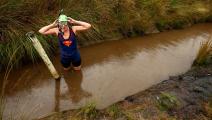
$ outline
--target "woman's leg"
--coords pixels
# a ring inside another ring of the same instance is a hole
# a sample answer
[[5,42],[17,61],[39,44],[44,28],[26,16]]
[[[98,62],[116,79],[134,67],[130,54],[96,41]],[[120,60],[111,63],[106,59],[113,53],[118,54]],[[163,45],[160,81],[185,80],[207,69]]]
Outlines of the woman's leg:
[[72,62],[73,69],[77,71],[81,70],[81,57],[79,53],[80,52],[76,52],[76,54],[75,54],[73,59]]
[[67,68],[65,67],[62,68],[66,71],[70,70],[71,67],[70,66],[68,67]]
[[72,62],[73,69],[77,71],[81,70],[81,59],[75,62]]
[[61,63],[63,67],[63,68],[65,71],[70,70],[71,66],[70,68],[71,59],[70,58],[66,58],[62,57],[61,59]]

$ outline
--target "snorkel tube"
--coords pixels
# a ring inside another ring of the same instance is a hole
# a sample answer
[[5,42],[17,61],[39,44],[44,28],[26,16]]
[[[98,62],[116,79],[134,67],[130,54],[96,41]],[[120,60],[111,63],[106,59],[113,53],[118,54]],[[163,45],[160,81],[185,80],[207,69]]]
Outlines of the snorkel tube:
[[[61,29],[59,24],[59,20],[58,21],[58,25],[57,25],[60,33],[62,33],[62,36],[64,34]],[[59,12],[58,19],[59,19],[59,18],[63,11],[63,10],[62,8]]]
[[58,23],[58,27],[60,34],[61,32],[63,36],[64,33],[61,28],[65,26],[66,25],[68,25],[68,17],[66,15],[62,14],[63,10],[64,9],[60,10],[59,14]]

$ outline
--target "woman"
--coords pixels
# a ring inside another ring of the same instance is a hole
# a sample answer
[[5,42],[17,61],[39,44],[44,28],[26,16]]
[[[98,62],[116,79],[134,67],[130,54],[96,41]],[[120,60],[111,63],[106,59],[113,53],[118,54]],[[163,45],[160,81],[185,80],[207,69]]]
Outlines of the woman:
[[[61,52],[61,63],[64,68],[64,70],[69,70],[71,65],[73,66],[74,70],[80,70],[81,68],[81,59],[79,51],[77,47],[77,45],[76,36],[77,32],[86,30],[90,28],[92,26],[88,23],[84,22],[75,20],[72,18],[68,17],[65,15],[60,15],[58,20],[55,20],[52,24],[42,27],[38,32],[44,35],[48,35],[52,34],[57,35],[57,36],[59,40],[59,44]],[[75,24],[75,26],[70,27],[68,26],[68,22],[72,24]]]

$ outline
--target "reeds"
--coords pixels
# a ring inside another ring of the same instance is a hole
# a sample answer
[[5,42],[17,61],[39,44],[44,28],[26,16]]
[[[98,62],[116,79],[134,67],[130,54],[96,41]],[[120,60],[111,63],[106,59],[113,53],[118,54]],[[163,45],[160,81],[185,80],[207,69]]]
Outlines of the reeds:
[[[90,22],[92,24],[93,28],[87,32],[79,34],[79,45],[88,45],[100,42],[104,39],[109,39],[134,36],[143,34],[150,28],[155,27],[161,31],[168,29],[183,28],[184,26],[199,22],[210,21],[212,12],[211,8],[212,4],[210,1],[190,0],[53,0],[49,1],[45,0],[1,0],[0,5],[0,68],[4,68],[6,67],[11,56],[18,47],[20,47],[12,61],[17,61],[15,65],[16,67],[27,61],[34,61],[38,59],[38,55],[35,51],[30,42],[26,40],[25,34],[30,31],[38,31],[42,26],[52,23],[58,16],[59,9],[64,9],[65,14],[79,20]],[[49,55],[57,49],[57,41],[55,37],[47,36],[42,36],[38,34],[38,37],[40,41]]]
[[201,43],[201,47],[198,53],[195,62],[194,60],[194,65],[206,65],[212,63],[212,38],[211,36],[208,40]]

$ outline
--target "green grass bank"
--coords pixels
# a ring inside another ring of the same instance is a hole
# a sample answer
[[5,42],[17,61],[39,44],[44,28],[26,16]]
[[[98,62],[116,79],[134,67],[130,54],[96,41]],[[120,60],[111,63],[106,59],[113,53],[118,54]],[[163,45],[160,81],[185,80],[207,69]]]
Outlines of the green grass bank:
[[[86,32],[79,34],[79,45],[84,46],[101,42],[107,40],[119,39],[125,37],[129,37],[141,35],[173,29],[181,29],[196,23],[203,22],[212,22],[212,0],[138,0],[50,0],[1,0],[0,5],[0,69],[6,68],[9,65],[14,67],[18,67],[29,61],[35,62],[39,57],[32,45],[26,38],[25,34],[30,31],[38,31],[43,26],[51,23],[57,18],[60,9],[65,9],[63,13],[76,19],[86,21],[92,24],[92,29]],[[48,55],[52,55],[57,49],[57,42],[56,37],[48,36],[42,36],[38,33],[37,36],[44,47]]]

